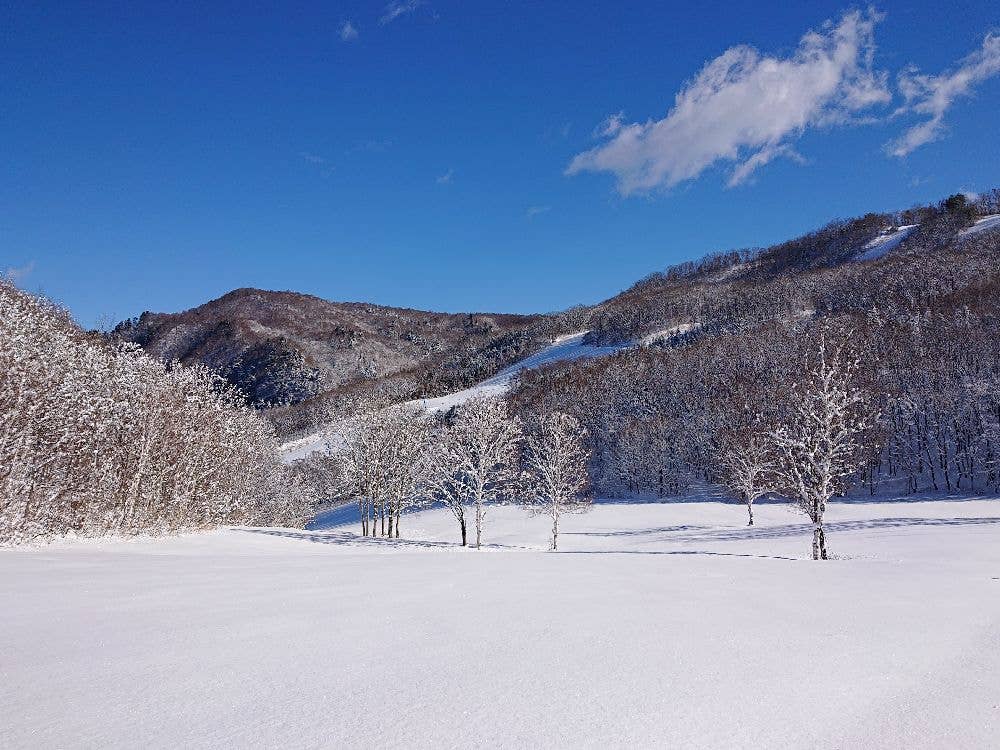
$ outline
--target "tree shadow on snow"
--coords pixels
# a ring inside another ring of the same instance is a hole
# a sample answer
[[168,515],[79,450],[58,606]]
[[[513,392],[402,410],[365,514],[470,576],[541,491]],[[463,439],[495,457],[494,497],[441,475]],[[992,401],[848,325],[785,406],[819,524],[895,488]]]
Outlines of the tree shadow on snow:
[[[610,538],[652,536],[662,535],[662,541],[684,542],[747,541],[812,535],[812,525],[807,523],[776,526],[749,526],[737,528],[717,528],[705,526],[675,526],[633,530],[589,532],[563,532],[567,536],[577,536]],[[940,518],[905,518],[901,517],[850,521],[832,522],[823,525],[827,533],[912,527],[955,527],[962,526],[1000,524],[1000,517]]]
[[[366,537],[352,531],[310,530],[308,529],[301,531],[282,529],[256,528],[243,528],[238,531],[329,545],[361,548],[400,549],[465,549],[475,551],[475,547],[471,544],[464,547],[458,542],[433,541],[404,538]],[[483,550],[498,549],[530,549],[522,546],[490,543],[481,545]]]

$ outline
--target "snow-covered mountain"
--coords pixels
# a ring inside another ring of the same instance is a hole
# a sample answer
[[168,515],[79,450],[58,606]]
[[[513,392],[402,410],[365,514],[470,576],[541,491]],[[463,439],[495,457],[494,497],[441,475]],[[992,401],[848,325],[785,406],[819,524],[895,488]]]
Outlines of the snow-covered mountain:
[[[955,196],[939,204],[891,214],[873,213],[849,221],[835,221],[817,231],[771,247],[719,253],[653,274],[604,302],[554,315],[444,314],[355,303],[335,303],[302,294],[241,289],[186,312],[174,314],[147,313],[116,328],[115,336],[138,343],[160,358],[208,364],[248,394],[252,402],[265,408],[284,436],[311,435],[337,415],[349,413],[359,394],[375,390],[392,402],[419,402],[431,410],[445,410],[477,394],[505,392],[516,372],[580,358],[591,358],[636,346],[668,348],[758,323],[762,313],[776,319],[805,319],[831,314],[830,306],[804,299],[816,293],[845,305],[868,306],[863,287],[873,264],[912,285],[921,277],[912,271],[929,257],[960,265],[963,256],[952,252],[971,243],[991,243],[1000,232],[1000,214]],[[771,313],[763,312],[757,300],[774,300]]]

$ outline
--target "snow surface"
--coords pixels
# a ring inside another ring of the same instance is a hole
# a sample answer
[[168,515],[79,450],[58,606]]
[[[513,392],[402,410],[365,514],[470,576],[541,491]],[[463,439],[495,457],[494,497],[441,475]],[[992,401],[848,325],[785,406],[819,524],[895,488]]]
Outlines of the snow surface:
[[641,338],[639,344],[644,347],[648,347],[656,342],[673,336],[685,334],[700,329],[701,323],[684,323],[678,325],[652,332]]
[[0,748],[125,748],[292,747],[296,748],[639,747],[732,748],[1000,748],[1000,500],[958,499],[917,502],[835,502],[827,515],[831,562],[808,561],[810,528],[784,505],[758,505],[756,527],[747,528],[743,507],[719,502],[603,503],[586,515],[565,517],[559,553],[545,553],[548,522],[511,507],[491,509],[482,552],[455,546],[454,520],[443,510],[406,515],[401,542],[358,538],[346,509],[325,515],[314,530],[236,529],[164,539],[73,541],[0,552]]
[[993,229],[1000,229],[1000,214],[992,214],[984,217],[976,221],[972,226],[962,230],[959,234],[963,236],[969,235]]
[[419,406],[430,412],[444,411],[478,397],[498,396],[507,391],[516,375],[523,370],[536,368],[557,362],[610,355],[633,345],[596,346],[584,345],[583,340],[588,331],[583,331],[556,338],[551,345],[503,370],[495,375],[470,388],[435,398],[409,402]]
[[853,259],[857,261],[868,261],[880,258],[887,254],[898,246],[919,225],[904,225],[899,227],[894,231],[888,231],[884,232],[864,245],[861,252]]

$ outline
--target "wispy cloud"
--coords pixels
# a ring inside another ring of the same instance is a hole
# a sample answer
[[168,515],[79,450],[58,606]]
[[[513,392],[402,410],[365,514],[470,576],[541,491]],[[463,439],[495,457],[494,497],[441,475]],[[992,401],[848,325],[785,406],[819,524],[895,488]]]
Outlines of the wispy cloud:
[[325,157],[320,156],[307,152],[300,152],[300,157],[305,161],[309,163],[321,165],[329,163]]
[[851,123],[867,108],[891,101],[886,74],[873,68],[875,26],[882,17],[872,10],[847,12],[836,22],[827,21],[819,30],[806,32],[794,53],[787,57],[768,56],[749,46],[735,46],[710,62],[676,94],[672,108],[663,119],[628,124],[622,112],[608,117],[595,132],[607,142],[575,156],[565,171],[569,176],[585,172],[609,172],[617,178],[618,190],[624,195],[644,192],[694,179],[717,162],[734,164],[728,183],[735,186],[747,180],[756,170],[778,157],[801,159],[790,143],[811,128]]
[[380,25],[385,25],[394,21],[402,16],[412,13],[424,4],[423,0],[395,0],[386,6],[379,20]]
[[551,210],[551,206],[545,205],[541,205],[539,206],[532,206],[526,209],[526,214],[527,218],[531,219],[537,216],[548,212]]
[[436,178],[436,183],[442,185],[449,184],[452,182],[454,175],[454,170],[450,168],[447,172],[441,175]]
[[958,98],[971,95],[975,86],[1000,73],[1000,34],[987,34],[980,48],[960,61],[954,69],[936,76],[923,74],[912,68],[900,74],[898,80],[899,88],[906,102],[894,113],[899,115],[911,112],[927,116],[926,120],[910,128],[886,146],[887,153],[897,157],[904,157],[921,146],[940,139],[945,132],[944,115]]
[[35,268],[35,263],[33,260],[20,267],[8,267],[4,273],[4,275],[7,279],[15,284],[21,284],[32,274]]
[[340,39],[345,42],[351,41],[357,39],[359,35],[359,33],[357,29],[349,19],[342,24],[339,33]]
[[300,158],[307,163],[320,168],[321,174],[325,177],[331,175],[335,168],[332,162],[325,157],[304,151],[299,153]]

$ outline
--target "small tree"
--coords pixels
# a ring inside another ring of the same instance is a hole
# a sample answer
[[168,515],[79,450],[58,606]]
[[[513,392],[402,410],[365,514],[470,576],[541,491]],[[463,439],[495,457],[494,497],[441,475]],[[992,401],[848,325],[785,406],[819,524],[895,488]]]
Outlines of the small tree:
[[560,518],[563,514],[588,511],[592,505],[591,489],[587,470],[590,457],[587,432],[574,417],[560,412],[554,412],[535,420],[526,436],[524,453],[526,504],[533,514],[548,514],[552,521],[551,551],[557,551]]
[[780,481],[800,509],[808,515],[813,524],[813,559],[828,559],[823,521],[827,503],[830,498],[846,489],[848,478],[861,469],[864,455],[861,437],[872,425],[874,418],[868,411],[866,398],[854,384],[858,361],[845,358],[842,346],[828,354],[825,334],[821,334],[818,351],[818,361],[804,381],[792,387],[790,414],[786,422],[771,434],[779,455],[779,469]]
[[757,419],[734,428],[725,436],[719,457],[723,480],[730,489],[738,494],[746,505],[748,513],[748,526],[754,526],[753,504],[756,500],[775,491],[779,478],[779,466],[773,443],[769,436],[761,427]]
[[476,549],[480,548],[488,505],[505,499],[516,478],[517,449],[521,434],[521,424],[519,419],[510,415],[503,400],[495,398],[479,398],[467,402],[458,413],[451,428],[442,432],[437,443],[428,453],[429,465],[426,479],[437,499],[445,504],[459,520],[463,546],[467,543],[465,514],[467,505],[473,510],[476,533]]

